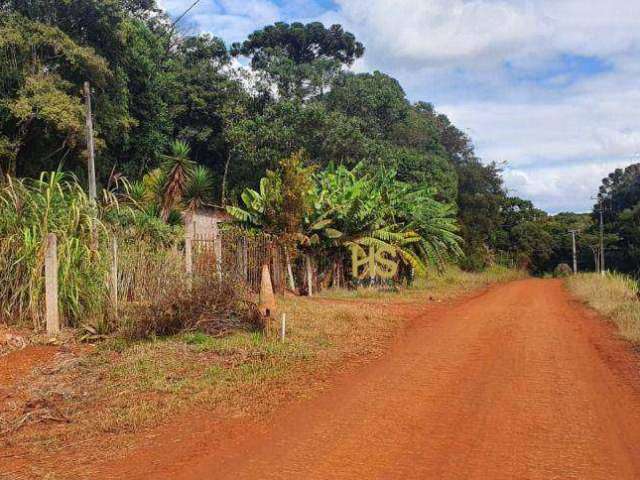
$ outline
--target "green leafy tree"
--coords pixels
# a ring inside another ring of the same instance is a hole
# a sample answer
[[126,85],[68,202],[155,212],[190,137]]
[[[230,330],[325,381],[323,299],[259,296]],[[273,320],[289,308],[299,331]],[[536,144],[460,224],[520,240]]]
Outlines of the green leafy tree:
[[396,79],[377,71],[372,74],[344,74],[337,79],[327,95],[327,104],[329,109],[339,111],[346,115],[358,118],[363,122],[368,135],[377,138],[387,138],[391,136],[397,124],[407,119],[410,109],[405,93]]
[[246,41],[232,45],[232,54],[251,57],[251,65],[256,70],[264,71],[274,79],[282,96],[302,100],[318,94],[322,94],[339,71],[342,65],[349,65],[364,54],[364,46],[356,40],[353,34],[344,31],[340,24],[326,28],[322,23],[316,22],[307,24],[279,22],[252,33]]
[[18,14],[12,13],[0,17],[0,96],[0,169],[9,174],[37,176],[42,169],[54,169],[71,154],[78,160],[83,150],[82,137],[84,118],[80,93],[83,79],[91,79],[98,85],[104,84],[109,74],[106,62],[91,49],[79,45],[58,28],[30,20]]

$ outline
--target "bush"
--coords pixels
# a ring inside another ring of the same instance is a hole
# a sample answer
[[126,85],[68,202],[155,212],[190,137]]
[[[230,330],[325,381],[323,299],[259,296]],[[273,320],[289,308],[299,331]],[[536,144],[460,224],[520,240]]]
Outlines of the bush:
[[119,333],[130,339],[137,339],[170,335],[185,331],[198,331],[213,335],[221,335],[237,329],[257,329],[261,327],[261,318],[256,305],[250,298],[250,294],[242,287],[224,279],[219,281],[213,276],[206,279],[196,279],[191,288],[184,282],[176,284],[172,292],[150,303],[133,303],[128,306],[123,318]]
[[490,264],[490,260],[485,252],[476,251],[472,253],[468,254],[460,260],[459,265],[462,270],[469,272],[481,272],[485,270]]
[[567,264],[566,263],[562,263],[558,265],[557,265],[553,273],[555,278],[561,278],[570,276],[573,272],[572,268]]

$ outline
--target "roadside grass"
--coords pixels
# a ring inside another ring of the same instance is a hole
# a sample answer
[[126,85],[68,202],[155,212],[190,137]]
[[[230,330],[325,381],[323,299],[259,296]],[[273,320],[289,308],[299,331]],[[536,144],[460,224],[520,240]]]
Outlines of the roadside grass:
[[387,291],[374,287],[363,287],[356,289],[334,289],[323,292],[320,297],[330,299],[365,299],[382,302],[391,300],[408,303],[426,299],[439,300],[453,297],[463,293],[481,289],[496,283],[518,280],[528,277],[528,273],[524,270],[510,269],[496,265],[478,273],[464,271],[455,266],[447,266],[442,273],[416,278],[412,286],[396,291]]
[[[442,276],[419,281],[411,288],[398,293],[370,291],[325,293],[318,298],[290,297],[279,298],[277,318],[269,333],[241,330],[219,337],[193,332],[162,338],[133,341],[116,338],[102,342],[83,354],[61,353],[56,364],[35,372],[19,384],[16,399],[8,408],[0,407],[0,431],[20,422],[20,428],[0,438],[0,445],[19,446],[36,458],[44,451],[51,452],[72,444],[105,445],[104,435],[121,437],[160,425],[188,411],[205,411],[221,418],[266,414],[284,400],[308,395],[321,386],[328,374],[346,366],[350,360],[370,359],[382,354],[404,321],[402,303],[419,302],[423,303],[471,292],[493,283],[523,278],[524,274],[496,268],[483,274],[472,274],[449,268]],[[287,335],[284,343],[277,337],[281,313],[287,314]],[[107,458],[110,448],[105,446],[97,455]],[[29,410],[31,404],[39,406],[36,414]],[[106,444],[119,448],[119,443],[110,441]],[[65,422],[51,422],[55,416]]]
[[603,276],[595,273],[572,276],[567,279],[569,290],[591,307],[613,321],[618,328],[620,335],[633,343],[640,344],[640,313],[639,286],[637,282],[631,278],[622,274],[610,273]]

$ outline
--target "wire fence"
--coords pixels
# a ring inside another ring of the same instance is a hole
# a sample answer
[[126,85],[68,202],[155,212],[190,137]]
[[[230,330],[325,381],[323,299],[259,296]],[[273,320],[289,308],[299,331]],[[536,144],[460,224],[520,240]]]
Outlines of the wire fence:
[[196,235],[192,237],[193,247],[193,269],[194,275],[203,276],[214,275],[229,280],[246,284],[253,292],[258,293],[260,289],[263,265],[268,265],[270,271],[272,284],[275,292],[283,294],[287,287],[287,271],[285,246],[266,235],[250,235],[232,231],[224,231],[214,236],[208,235]]

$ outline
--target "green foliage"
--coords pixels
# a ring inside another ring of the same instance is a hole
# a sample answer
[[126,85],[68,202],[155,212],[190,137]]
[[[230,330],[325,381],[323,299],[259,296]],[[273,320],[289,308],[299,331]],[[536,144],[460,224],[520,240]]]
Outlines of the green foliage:
[[330,83],[338,74],[342,65],[349,65],[364,54],[364,46],[356,40],[353,34],[344,31],[340,25],[334,25],[327,29],[322,23],[316,22],[304,25],[298,22],[291,24],[279,22],[252,33],[244,43],[237,43],[232,46],[232,55],[250,56],[253,69],[266,72],[277,84],[281,95],[286,98],[294,98],[301,100],[323,93]]
[[59,285],[59,298],[62,316],[69,325],[77,326],[81,323],[101,320],[104,313],[105,291],[105,276],[108,266],[107,259],[92,247],[92,243],[104,241],[104,228],[96,215],[95,207],[75,180],[58,173],[43,174],[38,180],[9,180],[0,190],[0,318],[5,321],[28,318],[36,328],[42,327],[44,315],[44,261],[46,238],[49,233],[55,233],[58,238]]
[[308,229],[315,230],[316,222],[310,226],[309,219],[313,204],[313,185],[311,181],[312,168],[303,166],[304,153],[300,151],[281,161],[278,171],[268,171],[266,176],[260,182],[259,192],[248,188],[242,193],[241,198],[244,204],[243,208],[237,207],[227,207],[228,212],[250,228],[255,228],[288,242],[303,242],[306,238],[305,234]]
[[398,255],[406,264],[424,272],[428,263],[440,265],[446,259],[461,253],[459,246],[460,238],[456,235],[455,209],[435,200],[432,191],[426,187],[415,187],[397,180],[395,171],[386,171],[372,175],[364,174],[364,164],[350,170],[343,166],[332,166],[315,174],[313,185],[308,180],[310,175],[300,165],[300,158],[295,156],[283,163],[279,172],[271,172],[260,182],[260,192],[248,189],[242,195],[245,208],[229,207],[228,211],[235,217],[249,225],[271,234],[296,238],[304,248],[312,247],[313,251],[323,250],[331,257],[343,258],[347,253],[345,247],[351,244],[383,246]]
[[[640,274],[640,164],[633,164],[624,169],[617,169],[604,179],[599,190],[604,219],[606,239],[605,243],[607,261],[605,266],[626,273],[636,275]],[[599,204],[594,207],[592,217],[595,223],[599,222],[600,210]]]
[[371,136],[385,138],[391,134],[395,125],[407,119],[410,107],[403,90],[396,79],[377,71],[372,74],[346,74],[337,79],[327,97],[327,103],[330,110],[337,110],[347,115],[361,119],[364,123],[366,132]]
[[60,162],[71,152],[78,156],[84,121],[80,94],[81,80],[91,80],[97,85],[103,85],[109,76],[108,64],[90,48],[79,45],[58,28],[30,20],[18,14],[8,14],[0,17],[0,140],[0,172],[37,176],[41,170],[57,166],[50,161]]
[[[518,254],[539,270],[555,263],[556,255],[531,257],[544,237],[526,222],[542,222],[544,231],[558,227],[524,213],[530,206],[515,205],[503,187],[499,165],[478,160],[471,140],[427,102],[410,103],[399,81],[381,72],[355,74],[345,69],[364,54],[364,46],[339,25],[279,23],[260,29],[229,50],[221,39],[212,35],[181,35],[153,0],[5,0],[0,6],[0,173],[32,178],[49,169],[72,172],[85,183],[84,120],[82,83],[91,81],[96,138],[98,183],[118,196],[119,207],[104,212],[119,229],[138,231],[151,241],[170,242],[183,209],[194,209],[219,199],[222,205],[242,203],[231,210],[248,223],[289,238],[303,248],[318,248],[337,256],[337,245],[360,238],[401,248],[408,262],[437,263],[449,255],[458,256],[460,245],[474,266],[491,264],[500,253]],[[233,67],[231,56],[250,57],[251,70]],[[340,189],[326,193],[319,185],[336,181]],[[302,149],[307,153],[288,166],[281,159],[292,160]],[[132,181],[123,188],[117,188],[124,177]]]

